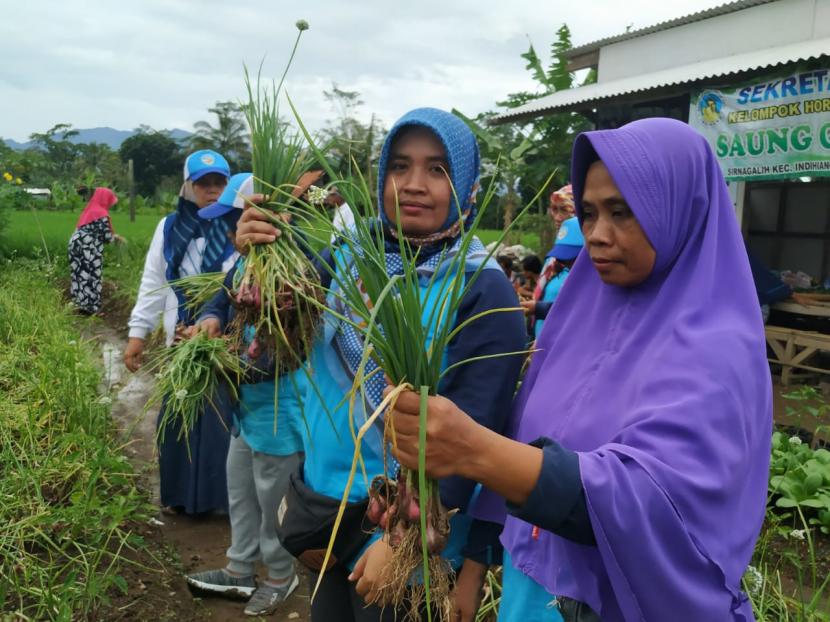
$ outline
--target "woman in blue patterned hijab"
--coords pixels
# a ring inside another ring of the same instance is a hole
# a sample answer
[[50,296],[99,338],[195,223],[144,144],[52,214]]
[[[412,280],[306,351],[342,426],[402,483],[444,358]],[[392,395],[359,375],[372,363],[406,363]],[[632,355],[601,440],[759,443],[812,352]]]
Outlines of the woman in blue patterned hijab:
[[[449,113],[429,107],[411,111],[396,122],[387,136],[381,153],[378,175],[379,224],[386,241],[386,270],[389,275],[399,274],[414,254],[401,252],[400,234],[417,252],[414,259],[425,294],[431,280],[445,279],[451,257],[462,250],[460,234],[463,222],[474,217],[479,171],[479,152],[475,137],[461,120]],[[361,336],[343,317],[352,313],[337,293],[337,281],[360,277],[348,258],[350,252],[360,252],[347,232],[342,243],[331,250],[338,278],[323,278],[323,285],[331,290],[328,301],[339,313],[326,313],[324,327],[308,361],[316,391],[307,392],[303,403],[307,429],[302,479],[306,488],[338,505],[349,479],[356,430],[380,402],[385,384],[381,373],[371,374],[373,361],[365,371],[365,400],[359,400],[351,414],[346,394],[350,391],[364,348]],[[491,354],[520,351],[525,346],[522,314],[489,314],[460,330],[445,352],[446,366],[468,359],[483,358],[447,371],[438,388],[440,394],[463,403],[481,424],[501,433],[521,367],[521,357],[485,358]],[[443,554],[459,571],[455,595],[456,610],[472,620],[487,564],[500,559],[499,524],[474,520],[467,513],[476,484],[462,478],[447,478],[439,482],[442,502],[448,509],[461,509],[453,518],[450,541]],[[390,608],[383,614],[377,605],[366,607],[358,595],[373,601],[382,570],[392,554],[389,544],[377,533],[365,539],[355,552],[340,557],[324,576],[312,606],[312,622],[337,619],[352,622],[384,619],[395,612]],[[486,310],[519,306],[513,287],[495,262],[489,262],[465,295],[452,322],[455,327]],[[368,479],[355,477],[348,500],[357,505],[368,500],[368,481],[385,471],[384,452],[381,425],[363,438],[361,451]],[[253,210],[246,210],[240,221],[237,239],[241,246],[274,241],[277,232]],[[482,243],[476,239],[467,249],[465,272],[469,275],[488,258]],[[337,541],[345,542],[362,535],[362,527],[341,525]],[[330,532],[322,534],[321,547],[328,543]]]
[[[404,234],[411,243],[422,245],[453,239],[459,235],[462,222],[475,217],[475,195],[478,189],[480,159],[478,145],[470,129],[456,116],[434,108],[419,108],[409,112],[397,121],[388,134],[381,152],[378,175],[378,194],[380,218],[394,235],[397,228],[392,224],[396,211],[395,190],[404,195],[399,197]],[[427,142],[423,155],[431,159],[433,177],[428,175],[423,180],[423,188],[430,190],[433,185],[442,187],[439,192],[450,192],[446,216],[441,222],[440,215],[408,213],[404,210],[406,198],[413,199],[422,189],[401,187],[400,176],[411,168],[406,167],[408,155],[400,155],[401,142],[414,135],[419,137],[414,142]],[[447,176],[452,188],[446,188]],[[387,178],[393,182],[387,187]],[[407,236],[407,226],[412,233]],[[424,228],[433,230],[424,232]]]

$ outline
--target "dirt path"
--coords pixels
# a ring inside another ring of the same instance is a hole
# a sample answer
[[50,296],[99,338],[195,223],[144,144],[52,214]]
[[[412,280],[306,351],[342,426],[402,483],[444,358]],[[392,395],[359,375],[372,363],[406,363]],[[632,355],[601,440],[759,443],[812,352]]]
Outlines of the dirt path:
[[[172,547],[180,560],[180,565],[171,569],[167,577],[139,577],[140,587],[146,599],[171,601],[173,620],[215,620],[219,621],[252,620],[243,614],[243,604],[218,598],[193,598],[183,579],[183,573],[206,569],[223,567],[226,563],[225,552],[230,541],[230,530],[227,516],[212,516],[197,518],[181,515],[169,516],[158,513],[152,527],[160,532],[162,542]],[[88,336],[97,340],[101,345],[104,373],[104,390],[111,389],[113,397],[112,415],[125,438],[125,451],[148,489],[155,504],[159,505],[159,481],[154,439],[157,411],[144,412],[144,405],[152,390],[153,378],[144,370],[132,375],[124,368],[121,357],[126,342],[122,333],[104,325],[96,325]],[[298,567],[301,578],[300,587],[278,611],[267,619],[276,622],[292,620],[303,622],[309,620],[309,575]]]

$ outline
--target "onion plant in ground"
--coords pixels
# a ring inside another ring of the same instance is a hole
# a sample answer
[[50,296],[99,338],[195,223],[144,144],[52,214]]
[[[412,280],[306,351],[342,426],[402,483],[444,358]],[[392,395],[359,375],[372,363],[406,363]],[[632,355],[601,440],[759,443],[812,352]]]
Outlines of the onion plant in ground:
[[107,396],[99,397],[100,370],[96,367],[94,345],[82,340],[72,325],[72,314],[61,298],[59,289],[47,280],[43,265],[21,260],[13,266],[7,266],[0,277],[0,287],[9,294],[0,298],[0,417],[4,423],[0,428],[0,525],[0,609],[23,619],[41,620],[102,619],[111,597],[127,590],[126,581],[119,575],[143,540],[129,529],[132,521],[147,521],[152,510],[144,494],[136,488],[135,474],[115,443]]
[[[830,620],[830,451],[818,445],[818,435],[829,407],[816,389],[804,386],[786,394],[786,419],[797,424],[773,432],[766,525],[756,547],[751,568],[743,580],[758,619],[805,621]],[[805,426],[813,428],[815,432],[806,431]]]

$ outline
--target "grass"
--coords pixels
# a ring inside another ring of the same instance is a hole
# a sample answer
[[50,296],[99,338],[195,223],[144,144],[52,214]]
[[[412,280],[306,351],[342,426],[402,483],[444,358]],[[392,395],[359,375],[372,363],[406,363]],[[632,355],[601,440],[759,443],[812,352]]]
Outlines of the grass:
[[[74,230],[78,217],[78,212],[45,211],[10,211],[10,220],[8,228],[0,237],[0,256],[15,253],[19,256],[31,256],[34,248],[42,248],[41,230],[50,253],[55,254],[65,254],[68,241]],[[128,239],[129,245],[147,246],[162,215],[157,213],[138,213],[134,223],[129,222],[129,215],[125,213],[112,213],[114,230]],[[521,232],[513,235],[520,237],[520,243],[539,252],[539,234],[534,232]],[[502,231],[482,229],[476,232],[485,245],[497,239]]]
[[[29,257],[36,253],[40,253],[45,246],[51,257],[65,256],[69,239],[73,232],[79,216],[79,212],[27,210],[29,211],[10,211],[8,227],[0,236],[0,256],[22,256]],[[137,214],[135,222],[130,222],[128,213],[112,213],[113,229],[126,238],[129,246],[140,246],[146,248],[162,215],[158,213]]]
[[145,494],[137,490],[135,474],[114,439],[108,396],[99,397],[100,370],[95,366],[96,351],[93,343],[81,339],[58,289],[49,279],[50,266],[41,262],[18,260],[8,263],[0,276],[0,287],[14,295],[0,297],[0,417],[4,423],[0,428],[0,525],[0,609],[18,619],[45,620],[102,619],[112,599],[127,593],[128,584],[122,575],[144,542],[130,526],[148,520],[152,510]]
[[[511,236],[514,240],[518,237],[519,243],[533,250],[541,257],[547,249],[540,249],[540,236],[538,232],[516,231]],[[486,245],[494,241],[498,240],[501,235],[501,230],[494,230],[482,229],[477,231],[477,235],[481,239],[482,243]]]
[[[124,245],[109,244],[105,246],[104,265],[104,307],[106,311],[113,311],[124,323],[134,303],[140,281],[145,256],[151,239],[161,215],[155,212],[137,214],[135,222],[131,223],[127,213],[112,213],[114,230],[124,236],[128,243]],[[59,278],[68,283],[67,245],[77,222],[78,212],[44,211],[10,211],[9,227],[0,236],[0,259],[16,260],[27,259],[47,261]]]

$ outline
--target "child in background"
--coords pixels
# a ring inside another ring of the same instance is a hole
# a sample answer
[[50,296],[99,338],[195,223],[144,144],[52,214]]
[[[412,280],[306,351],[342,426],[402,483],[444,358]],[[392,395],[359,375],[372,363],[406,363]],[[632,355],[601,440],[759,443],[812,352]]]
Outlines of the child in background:
[[538,339],[544,322],[566,279],[575,260],[584,246],[584,240],[579,223],[578,218],[574,217],[562,222],[557,235],[557,240],[552,250],[548,253],[545,271],[536,292],[539,298],[521,303],[527,316],[535,320],[534,329],[534,337]]
[[[245,615],[270,615],[296,588],[299,581],[294,569],[294,559],[282,546],[276,534],[277,508],[287,485],[288,477],[299,462],[299,453],[302,449],[301,426],[302,407],[299,394],[304,380],[303,373],[294,373],[292,379],[287,375],[279,379],[278,413],[274,412],[275,381],[253,371],[239,388],[240,398],[226,463],[231,531],[231,545],[227,551],[228,563],[225,568],[202,571],[185,577],[192,590],[238,599],[250,598],[244,610]],[[212,336],[219,336],[234,318],[235,308],[229,304],[226,292],[231,289],[234,274],[244,263],[243,257],[225,278],[225,289],[207,305],[199,319],[198,327]],[[235,209],[242,209],[246,197],[253,194],[253,176],[249,173],[241,173],[233,176],[218,202],[199,211],[201,218],[217,218]],[[256,561],[262,561],[267,569],[267,577],[257,585]],[[275,416],[279,424],[275,435]]]
[[534,255],[528,255],[521,261],[522,271],[522,286],[516,291],[522,300],[532,299],[533,293],[537,285],[542,269],[542,263],[538,256]]

